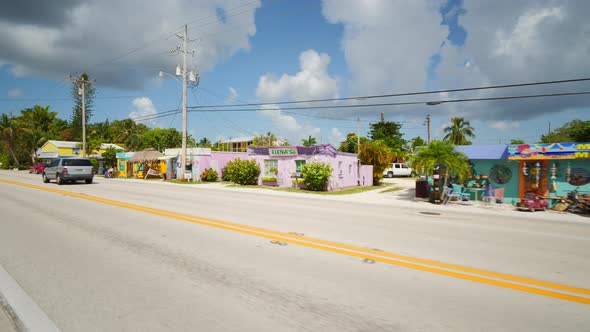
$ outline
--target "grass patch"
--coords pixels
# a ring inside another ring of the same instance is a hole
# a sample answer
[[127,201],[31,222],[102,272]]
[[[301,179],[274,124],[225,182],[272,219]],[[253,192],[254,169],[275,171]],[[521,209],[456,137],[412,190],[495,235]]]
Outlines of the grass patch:
[[403,189],[404,188],[398,187],[392,186],[394,187],[390,188],[380,191],[379,193],[385,193],[399,191]]
[[211,183],[215,183],[216,182],[211,182],[193,181],[186,181],[175,179],[171,179],[173,180],[166,180],[165,182],[178,184],[189,185],[207,184]]
[[266,189],[285,192],[300,193],[306,194],[325,195],[344,195],[355,194],[375,190],[384,188],[392,185],[393,184],[383,183],[377,186],[364,187],[358,186],[346,188],[330,191],[312,191],[304,189],[298,189],[290,187],[282,187],[260,186],[236,186],[238,187],[257,188]]

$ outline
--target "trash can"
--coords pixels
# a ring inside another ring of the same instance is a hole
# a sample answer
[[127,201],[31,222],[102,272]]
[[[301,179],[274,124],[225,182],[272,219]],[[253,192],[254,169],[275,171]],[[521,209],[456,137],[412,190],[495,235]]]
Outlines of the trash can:
[[415,193],[415,197],[418,198],[428,198],[429,196],[429,187],[428,182],[426,178],[421,178],[417,180],[416,179]]

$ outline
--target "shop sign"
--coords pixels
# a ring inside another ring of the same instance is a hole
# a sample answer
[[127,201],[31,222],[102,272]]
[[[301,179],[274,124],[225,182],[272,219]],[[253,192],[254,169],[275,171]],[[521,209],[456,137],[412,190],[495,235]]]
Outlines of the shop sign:
[[564,159],[590,159],[590,143],[585,142],[583,143],[550,143],[526,144],[510,145],[508,148],[508,160],[541,160]]
[[296,148],[269,148],[269,155],[272,156],[296,156],[298,155],[297,150]]

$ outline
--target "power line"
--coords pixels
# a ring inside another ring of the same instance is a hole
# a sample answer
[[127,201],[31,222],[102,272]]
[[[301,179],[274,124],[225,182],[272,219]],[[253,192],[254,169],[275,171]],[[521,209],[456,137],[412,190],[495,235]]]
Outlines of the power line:
[[280,108],[249,108],[227,109],[216,110],[208,109],[200,109],[208,106],[197,106],[189,107],[191,111],[208,112],[214,112],[218,111],[229,112],[267,111],[274,110],[311,110],[332,109],[351,108],[372,107],[395,106],[418,105],[420,104],[433,106],[445,103],[454,103],[480,101],[519,99],[567,96],[582,95],[586,95],[590,94],[590,91],[583,91],[581,92],[559,93],[546,94],[526,95],[496,97],[474,98],[455,99],[445,100],[423,101],[398,102],[392,103],[378,103],[372,104],[350,105],[328,106],[304,106]]
[[[480,98],[460,99],[429,101],[416,101],[408,102],[386,103],[355,105],[327,106],[292,107],[284,108],[252,108],[230,109],[202,109],[201,106],[195,107],[187,107],[191,108],[190,112],[241,112],[264,111],[279,111],[302,110],[309,110],[336,109],[349,108],[372,107],[397,106],[420,105],[437,105],[445,103],[455,103],[481,101],[503,100],[536,98],[549,97],[556,97],[582,95],[589,95],[590,91],[584,91],[582,92],[560,93],[547,94],[525,95]],[[171,115],[174,110],[171,110],[154,116],[159,117]]]
[[[362,100],[380,98],[422,95],[455,92],[495,89],[529,86],[546,85],[580,82],[590,81],[590,77],[588,78],[581,78],[562,80],[545,81],[524,83],[497,85],[465,88],[458,88],[454,89],[436,90],[413,92],[390,94],[349,97],[338,98],[318,99],[301,100],[260,103],[251,103],[235,104],[229,105],[235,107],[260,106],[305,103],[328,102],[354,100]],[[221,108],[229,106],[227,105],[205,105],[199,107],[206,108]]]
[[[4,99],[0,99],[0,102],[10,102],[31,101],[70,101],[73,99],[71,98],[21,98],[17,99],[7,98],[2,98]],[[92,98],[95,99],[126,99],[137,98],[141,96],[134,96],[128,95],[126,96],[105,96],[101,97],[99,96]]]

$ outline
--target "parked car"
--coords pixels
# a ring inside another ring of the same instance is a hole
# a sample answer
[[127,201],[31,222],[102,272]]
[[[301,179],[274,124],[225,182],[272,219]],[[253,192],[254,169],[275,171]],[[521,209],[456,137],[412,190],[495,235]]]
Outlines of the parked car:
[[532,193],[527,193],[521,202],[517,204],[517,209],[522,210],[527,210],[532,212],[540,210],[545,210],[548,208],[548,204],[547,200],[543,199],[539,195]]
[[37,163],[29,167],[29,173],[42,174],[46,166],[46,165],[41,163]]
[[66,182],[74,182],[78,180],[83,180],[88,184],[92,183],[94,174],[92,165],[89,159],[85,158],[58,158],[51,163],[44,171],[42,174],[43,182],[48,183],[52,180],[56,181],[58,185],[64,184]]
[[403,176],[407,177],[412,176],[413,172],[413,171],[410,167],[403,163],[392,163],[390,168],[386,168],[383,173],[384,178],[385,177],[389,177],[391,178],[395,176]]

